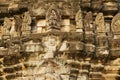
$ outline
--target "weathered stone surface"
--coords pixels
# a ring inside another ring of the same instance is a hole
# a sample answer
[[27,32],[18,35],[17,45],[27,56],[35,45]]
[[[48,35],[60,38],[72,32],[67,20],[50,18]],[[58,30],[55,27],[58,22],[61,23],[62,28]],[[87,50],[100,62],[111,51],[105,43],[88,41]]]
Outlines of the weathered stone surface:
[[[120,61],[119,57],[120,57],[120,48],[119,40],[120,42],[119,27],[119,13],[114,16],[116,10],[117,12],[117,2],[114,0],[106,0],[102,1],[90,0],[45,0],[39,1],[41,0],[11,0],[6,3],[5,0],[0,3],[0,9],[7,9],[5,10],[0,10],[0,25],[2,26],[0,31],[1,35],[0,42],[0,80],[89,80],[119,80]],[[111,15],[115,17],[111,20],[112,17],[107,17]],[[106,14],[107,10],[110,14]],[[113,9],[113,13],[111,12]]]
[[119,28],[120,22],[119,18],[120,20],[119,16],[120,18],[120,13],[119,13],[115,15],[112,20],[111,26],[112,30],[114,33],[115,34],[119,34],[120,29]]
[[31,26],[30,27],[31,23],[31,17],[29,12],[25,12],[22,17],[23,18],[22,21],[22,25],[21,32],[22,30],[22,35],[25,35],[30,34]]
[[105,24],[104,17],[103,13],[98,13],[97,17],[96,15],[95,23],[97,27],[97,31],[98,33],[101,32],[105,32],[106,31],[105,28]]
[[75,21],[76,19],[76,28],[79,29],[83,29],[83,22],[82,11],[80,9],[76,14]]
[[93,16],[92,12],[88,12],[85,17],[84,25],[86,32],[88,31],[92,31],[93,29],[93,25],[92,27],[93,21]]
[[46,14],[46,26],[48,31],[52,29],[60,30],[61,28],[61,15],[56,5],[53,4],[48,10],[48,12]]

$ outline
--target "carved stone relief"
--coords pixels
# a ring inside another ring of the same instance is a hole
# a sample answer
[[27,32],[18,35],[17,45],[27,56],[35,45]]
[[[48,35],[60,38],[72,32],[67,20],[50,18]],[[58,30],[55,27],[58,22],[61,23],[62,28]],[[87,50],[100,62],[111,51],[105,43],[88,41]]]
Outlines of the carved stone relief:
[[120,13],[119,13],[115,15],[112,20],[111,26],[112,30],[114,33],[118,33],[119,35],[120,29]]
[[[33,1],[37,3],[38,4],[34,4],[33,8],[28,8],[33,10],[34,17],[31,13],[27,12],[23,13],[25,14],[15,15],[14,18],[5,18],[4,23],[2,27],[3,30],[1,30],[3,35],[11,35],[13,38],[17,33],[15,32],[22,32],[22,34],[26,36],[24,36],[24,37],[20,35],[17,39],[13,40],[15,38],[11,39],[0,41],[0,59],[1,61],[1,57],[4,58],[3,62],[0,61],[0,68],[1,66],[0,73],[0,80],[9,80],[9,74],[10,75],[14,76],[10,78],[15,78],[10,80],[85,80],[92,79],[96,80],[96,77],[100,80],[104,77],[104,72],[100,71],[100,69],[105,67],[103,66],[110,65],[107,76],[108,75],[112,75],[108,73],[113,71],[113,76],[115,72],[118,75],[120,59],[118,58],[117,60],[116,55],[117,55],[119,55],[120,44],[119,35],[115,38],[108,42],[108,41],[109,36],[106,36],[105,33],[106,31],[104,23],[105,23],[103,13],[98,13],[95,20],[95,24],[97,28],[97,31],[92,30],[94,29],[93,21],[93,15],[94,11],[85,13],[84,24],[83,26],[83,20],[84,14],[82,14],[82,12],[86,11],[82,9],[78,11],[77,9],[78,7],[77,2],[79,0],[42,0],[44,1],[36,0],[32,0]],[[119,25],[120,25],[119,14],[117,14],[112,21],[112,32],[118,34],[119,30],[120,32]],[[36,24],[38,27],[38,32],[39,34],[30,33],[31,28],[31,17],[32,17],[32,19],[37,20],[39,19],[38,24]],[[88,3],[92,5],[91,0],[81,0],[85,6],[82,7],[89,7]],[[95,2],[93,8],[98,9],[99,4],[96,8],[96,6]],[[82,29],[77,31],[74,31],[76,25],[76,29]],[[111,63],[115,67],[112,67],[109,63],[110,61]],[[113,53],[116,57],[111,58]],[[107,57],[103,55],[109,55],[109,57],[105,58]],[[30,2],[31,0],[27,0],[26,2]],[[77,11],[77,15],[73,13]],[[110,25],[108,24],[105,26],[109,27]],[[71,25],[73,25],[73,29],[71,29]],[[62,31],[61,26],[64,27]],[[110,47],[108,47],[108,43],[110,44]],[[46,22],[45,19],[45,13],[46,15]],[[9,57],[8,55],[6,56],[7,53],[9,53]],[[113,68],[118,66],[117,69]],[[6,68],[7,69],[9,70],[5,72]],[[101,36],[102,32],[104,36]],[[31,34],[28,36],[25,34]],[[11,56],[15,56],[17,58],[15,58]],[[47,29],[48,32],[46,32],[46,27]],[[10,40],[12,42],[9,44]],[[95,68],[96,64],[98,64],[97,67],[96,66]],[[18,78],[18,73],[20,74]],[[56,2],[51,2],[51,1],[55,1]],[[61,18],[62,20],[62,25],[61,22]],[[79,32],[83,32],[84,33],[79,33]],[[75,26],[75,22],[76,20],[76,24]],[[17,54],[19,54],[19,58]],[[97,60],[101,60],[100,62]],[[3,78],[5,79],[1,79],[1,77]],[[36,17],[37,15],[39,18]],[[116,59],[113,61],[111,60]],[[73,6],[77,6],[77,8],[76,7]],[[45,30],[42,29],[45,28]],[[100,54],[100,58],[99,55],[98,54]],[[97,35],[96,34],[98,31]],[[111,51],[108,50],[110,49]],[[111,50],[113,49],[114,51]],[[108,54],[111,53],[110,55]],[[25,58],[26,60],[23,59]]]
[[60,30],[61,28],[61,15],[58,9],[56,8],[58,7],[53,4],[48,10],[47,14],[46,15],[46,22],[47,30],[53,29]]
[[39,0],[35,2],[29,5],[32,5],[29,7],[29,11],[33,14],[31,15],[37,15],[35,16],[40,15],[45,15],[46,9],[47,9],[46,6],[48,4],[42,1]]
[[21,32],[22,23],[21,25],[22,22],[22,16],[20,15],[16,15],[14,16],[15,22],[15,29],[17,33],[18,31],[19,35]]
[[44,49],[46,53],[45,54],[44,58],[54,58],[55,53],[54,55],[54,53],[57,49],[57,47],[59,43],[59,38],[57,36],[51,35],[47,37],[44,37],[43,40],[43,44],[45,48]]
[[83,11],[79,10],[76,15],[75,19],[76,23],[76,28],[79,29],[83,29],[83,23],[82,12]]
[[105,24],[104,17],[103,13],[98,13],[95,19],[95,23],[97,27],[97,32],[105,32],[106,31],[105,28]]
[[18,34],[15,29],[16,29],[15,23],[15,19],[13,17],[9,18],[5,17],[4,20],[4,24],[2,28],[2,35],[5,36],[9,36],[14,37],[18,36]]
[[93,16],[92,12],[88,12],[85,17],[84,24],[86,32],[87,31],[91,31],[93,28],[93,24],[92,26],[93,22]]
[[2,39],[2,30],[3,26],[1,24],[0,26],[0,39]]
[[38,20],[36,26],[36,33],[45,33],[46,31],[46,21],[44,20]]
[[31,23],[31,17],[29,12],[25,12],[22,17],[22,26],[21,30],[23,35],[28,34],[30,34],[31,26],[30,27]]
[[2,30],[3,30],[2,33],[4,35],[10,35],[10,32],[9,31],[11,27],[11,22],[9,18],[5,17],[4,20],[4,24]]
[[74,16],[79,9],[80,5],[79,6],[80,2],[76,0],[77,1],[73,1],[69,0],[71,1],[67,1],[61,0],[60,2],[60,0],[56,2],[57,1],[52,0],[54,1],[42,1],[39,0],[35,1],[31,1],[33,2],[28,5],[29,10],[33,16],[45,16],[47,11],[50,7],[53,3],[54,4],[60,8],[58,9],[60,9],[62,14],[65,15],[70,16]]
[[62,4],[63,13],[65,13],[67,15],[72,15],[69,13],[72,13],[72,8],[71,3],[65,2]]
[[9,19],[11,20],[11,24],[10,35],[13,37],[17,37],[19,35],[17,31],[16,32],[16,28],[15,23],[16,25],[15,20],[14,18]]

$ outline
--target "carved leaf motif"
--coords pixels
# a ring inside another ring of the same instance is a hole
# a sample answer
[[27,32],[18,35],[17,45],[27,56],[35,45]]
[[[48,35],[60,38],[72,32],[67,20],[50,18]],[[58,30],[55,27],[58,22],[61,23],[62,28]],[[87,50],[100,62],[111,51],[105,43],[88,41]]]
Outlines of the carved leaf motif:
[[116,14],[112,20],[111,27],[113,32],[120,32],[120,13],[119,13],[117,14]]

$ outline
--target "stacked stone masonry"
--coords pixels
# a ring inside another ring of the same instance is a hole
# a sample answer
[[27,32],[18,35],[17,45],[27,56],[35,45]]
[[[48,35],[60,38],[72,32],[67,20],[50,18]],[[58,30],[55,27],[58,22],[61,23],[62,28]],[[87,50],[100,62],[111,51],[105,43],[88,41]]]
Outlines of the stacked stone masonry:
[[120,23],[119,2],[116,0],[0,0],[0,80],[120,80]]

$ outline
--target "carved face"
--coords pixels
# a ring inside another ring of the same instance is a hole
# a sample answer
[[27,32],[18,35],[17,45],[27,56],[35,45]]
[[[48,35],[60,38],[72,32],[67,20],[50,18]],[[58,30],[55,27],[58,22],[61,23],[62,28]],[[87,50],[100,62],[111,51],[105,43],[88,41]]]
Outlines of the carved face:
[[52,36],[50,36],[49,39],[49,45],[51,46],[55,46],[56,42],[56,38]]
[[51,35],[47,37],[45,37],[44,43],[44,47],[45,45],[46,50],[52,51],[56,50],[57,44],[58,46],[58,40],[56,36],[51,36]]

